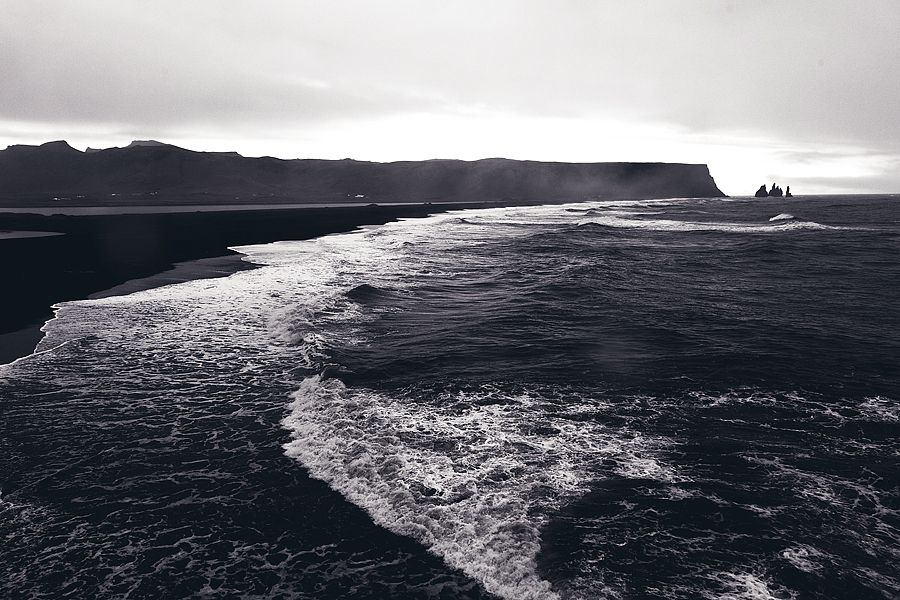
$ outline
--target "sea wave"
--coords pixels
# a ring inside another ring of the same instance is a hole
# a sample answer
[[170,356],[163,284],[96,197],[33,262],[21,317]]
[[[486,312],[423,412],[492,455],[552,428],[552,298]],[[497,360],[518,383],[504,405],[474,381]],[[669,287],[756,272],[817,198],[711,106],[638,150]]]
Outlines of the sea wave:
[[846,230],[850,228],[822,224],[812,221],[803,221],[791,219],[779,219],[772,224],[721,222],[684,221],[679,220],[634,218],[638,214],[608,211],[592,215],[590,219],[583,219],[576,224],[580,227],[591,226],[601,226],[615,228],[638,229],[657,231],[686,232],[696,231],[703,232],[748,233],[753,234],[786,232],[802,230]]
[[662,441],[573,418],[579,412],[591,413],[597,408],[570,398],[556,413],[546,411],[553,400],[534,391],[511,394],[501,386],[486,386],[476,391],[448,391],[435,396],[393,397],[371,390],[348,387],[336,379],[325,379],[318,375],[305,379],[293,396],[284,423],[293,438],[284,451],[355,504],[365,508],[377,523],[396,533],[414,538],[454,567],[481,581],[489,592],[511,599],[557,599],[551,585],[537,574],[536,558],[540,548],[540,531],[556,508],[585,492],[600,462],[612,463],[617,476],[668,481],[678,478],[672,467],[657,456]]
[[822,561],[825,557],[824,553],[809,545],[801,544],[784,549],[781,553],[782,558],[798,570],[808,573],[817,573],[823,569]]
[[701,597],[711,600],[791,600],[797,596],[781,587],[776,585],[755,573],[736,571],[731,572],[722,572],[710,578],[720,586],[720,590],[716,592],[704,592]]

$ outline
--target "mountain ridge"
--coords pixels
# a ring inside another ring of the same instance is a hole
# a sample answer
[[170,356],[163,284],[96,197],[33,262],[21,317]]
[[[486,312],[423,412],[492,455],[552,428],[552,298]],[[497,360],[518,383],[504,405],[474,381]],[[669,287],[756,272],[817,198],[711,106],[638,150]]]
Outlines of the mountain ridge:
[[546,201],[579,200],[604,197],[723,197],[705,164],[612,162],[592,163],[551,162],[490,158],[468,161],[453,159],[377,162],[348,159],[291,159],[244,157],[235,152],[200,152],[152,140],[137,140],[125,147],[79,151],[61,139],[36,146],[14,145],[0,151],[0,196],[74,195],[96,197],[116,195],[153,195],[159,202],[172,203],[199,196],[221,196],[250,199],[276,198],[302,202],[337,202],[365,198],[371,201],[413,202],[418,201]]

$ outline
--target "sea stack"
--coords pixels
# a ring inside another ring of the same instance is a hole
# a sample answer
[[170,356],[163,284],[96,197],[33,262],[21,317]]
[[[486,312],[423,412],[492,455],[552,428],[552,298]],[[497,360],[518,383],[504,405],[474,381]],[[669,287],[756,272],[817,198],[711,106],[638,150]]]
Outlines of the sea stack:
[[767,190],[765,185],[761,185],[759,189],[755,192],[755,197],[792,197],[790,190],[790,186],[787,186],[787,191],[785,192],[775,183],[773,182],[771,189]]

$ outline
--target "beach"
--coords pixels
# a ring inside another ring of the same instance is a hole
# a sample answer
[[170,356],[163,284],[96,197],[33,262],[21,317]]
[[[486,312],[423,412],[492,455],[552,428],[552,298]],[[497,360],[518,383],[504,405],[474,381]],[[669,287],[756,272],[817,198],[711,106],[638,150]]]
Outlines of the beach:
[[313,204],[309,207],[290,205],[250,208],[246,205],[198,206],[25,206],[0,208],[0,247],[5,253],[3,307],[0,317],[0,365],[30,353],[42,336],[41,325],[53,315],[52,306],[58,302],[112,294],[117,295],[193,279],[223,276],[253,266],[228,248],[232,246],[312,238],[331,233],[350,231],[361,225],[375,225],[402,218],[418,217],[450,209],[482,207],[491,203],[395,203],[384,205]]

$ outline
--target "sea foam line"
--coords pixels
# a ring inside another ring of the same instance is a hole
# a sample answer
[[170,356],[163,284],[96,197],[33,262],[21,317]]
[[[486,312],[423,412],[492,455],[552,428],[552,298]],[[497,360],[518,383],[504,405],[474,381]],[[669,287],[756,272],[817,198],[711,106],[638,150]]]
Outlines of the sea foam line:
[[292,397],[283,423],[293,440],[284,446],[287,455],[300,461],[314,477],[324,481],[350,501],[366,510],[376,523],[393,532],[415,539],[451,566],[482,582],[488,591],[508,599],[543,600],[559,598],[550,583],[538,576],[537,557],[540,550],[540,531],[558,508],[586,492],[600,462],[614,463],[616,476],[673,480],[676,474],[655,458],[659,442],[572,417],[578,408],[572,398],[558,416],[546,412],[548,399],[534,392],[505,395],[500,388],[487,387],[476,392],[455,392],[430,398],[424,391],[414,399],[387,396],[367,389],[348,388],[337,379],[324,379],[318,375],[305,379]]

